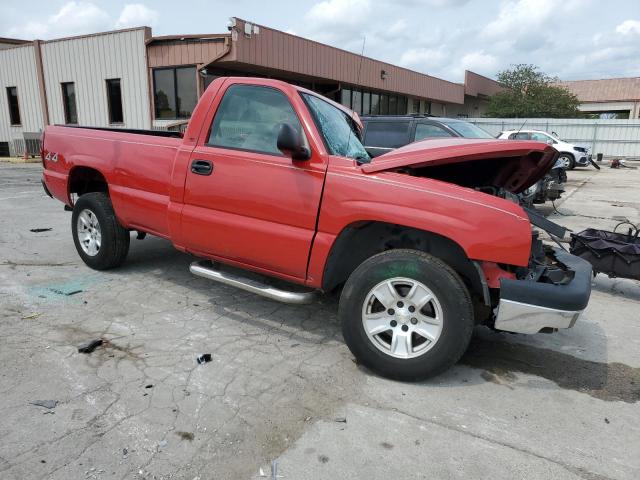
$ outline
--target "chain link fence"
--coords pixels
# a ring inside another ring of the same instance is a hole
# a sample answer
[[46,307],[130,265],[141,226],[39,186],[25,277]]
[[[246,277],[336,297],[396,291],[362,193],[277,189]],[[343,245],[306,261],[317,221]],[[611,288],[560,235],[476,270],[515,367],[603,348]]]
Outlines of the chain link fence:
[[493,135],[497,135],[502,131],[508,130],[529,129],[542,130],[550,133],[554,132],[562,139],[570,143],[589,147],[594,157],[601,152],[605,158],[620,158],[640,160],[640,119],[614,120],[592,119],[559,119],[541,118],[523,119],[505,118],[467,118],[466,120],[483,128]]

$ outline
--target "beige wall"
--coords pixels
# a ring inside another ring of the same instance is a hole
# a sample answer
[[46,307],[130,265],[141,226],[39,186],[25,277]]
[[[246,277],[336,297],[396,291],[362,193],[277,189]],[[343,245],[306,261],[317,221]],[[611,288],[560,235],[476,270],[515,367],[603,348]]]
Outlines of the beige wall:
[[109,119],[106,86],[106,79],[121,79],[124,127],[148,129],[151,125],[146,61],[145,28],[134,29],[46,42],[42,44],[42,55],[44,76],[47,94],[50,120],[52,124],[65,122],[61,82],[74,82],[77,100],[78,124],[88,126],[109,126]]
[[[23,132],[39,132],[43,127],[43,116],[38,85],[35,50],[32,44],[0,50],[0,100],[0,142],[9,142],[13,155],[23,153],[14,151],[12,145],[14,140],[23,138]],[[21,126],[10,126],[10,120],[6,87],[17,87],[21,121]]]

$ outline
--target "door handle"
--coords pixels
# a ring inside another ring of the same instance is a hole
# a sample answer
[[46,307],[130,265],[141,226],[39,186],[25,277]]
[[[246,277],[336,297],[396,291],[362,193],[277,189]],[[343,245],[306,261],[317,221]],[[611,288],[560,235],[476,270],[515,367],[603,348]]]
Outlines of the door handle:
[[191,164],[191,172],[195,174],[209,176],[213,171],[213,164],[211,161],[203,160],[193,160]]

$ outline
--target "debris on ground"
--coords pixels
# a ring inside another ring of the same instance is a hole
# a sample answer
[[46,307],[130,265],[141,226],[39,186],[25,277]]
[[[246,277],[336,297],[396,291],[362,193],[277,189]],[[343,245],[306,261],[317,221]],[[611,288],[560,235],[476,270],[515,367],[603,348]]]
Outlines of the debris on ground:
[[30,402],[30,404],[43,407],[48,409],[52,409],[56,407],[59,401],[55,400],[33,400],[35,401]]
[[344,417],[339,417],[334,420],[337,423],[347,423],[347,419]]
[[69,291],[65,291],[58,289],[50,288],[49,290],[57,294],[61,295],[70,296],[83,292],[81,289]]
[[147,389],[153,388],[153,384],[149,384],[144,387]]
[[78,352],[87,354],[92,353],[95,349],[103,344],[103,339],[93,339],[78,346]]
[[207,363],[212,361],[212,355],[208,353],[207,353],[199,356],[198,356],[196,360],[198,364],[202,364]]
[[43,313],[33,313],[22,317],[22,320],[26,320],[38,318]]
[[38,233],[50,231],[53,229],[51,228],[34,228],[29,230],[31,231],[29,232]]

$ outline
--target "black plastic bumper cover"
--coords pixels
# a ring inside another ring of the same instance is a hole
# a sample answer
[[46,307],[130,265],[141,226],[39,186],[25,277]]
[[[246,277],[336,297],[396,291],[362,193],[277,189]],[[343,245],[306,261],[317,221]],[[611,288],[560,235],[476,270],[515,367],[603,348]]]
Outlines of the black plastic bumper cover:
[[523,280],[501,279],[500,299],[557,310],[572,311],[581,311],[585,309],[589,301],[591,290],[592,268],[590,263],[559,248],[554,248],[554,254],[557,260],[574,273],[574,277],[569,283],[560,285]]

